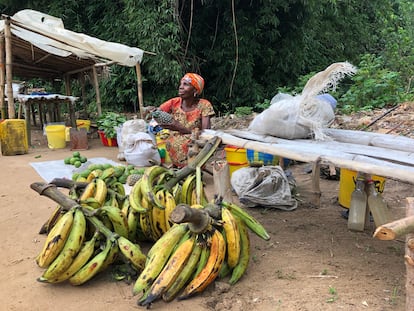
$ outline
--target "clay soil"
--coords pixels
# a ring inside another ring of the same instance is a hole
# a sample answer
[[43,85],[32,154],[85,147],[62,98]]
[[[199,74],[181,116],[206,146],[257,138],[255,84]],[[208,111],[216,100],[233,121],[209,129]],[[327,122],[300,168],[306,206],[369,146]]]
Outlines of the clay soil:
[[[404,238],[394,241],[380,241],[373,238],[374,225],[362,232],[352,232],[347,229],[347,221],[340,214],[347,209],[338,205],[339,181],[321,178],[321,205],[318,209],[311,205],[311,177],[306,163],[295,163],[290,169],[296,179],[300,201],[298,208],[290,212],[257,207],[248,209],[267,229],[272,239],[265,241],[251,234],[251,259],[247,273],[235,286],[228,286],[226,279],[217,281],[201,295],[184,301],[174,301],[170,303],[157,302],[152,306],[152,310],[270,310],[299,310],[303,311],[330,310],[405,310],[405,289]],[[40,250],[46,236],[37,234],[41,226],[51,213],[56,204],[48,198],[41,196],[30,188],[30,184],[42,180],[29,163],[63,159],[71,153],[70,148],[54,150],[48,149],[46,138],[41,132],[34,130],[29,154],[14,156],[0,156],[1,177],[0,198],[2,212],[0,216],[0,234],[3,238],[0,260],[0,272],[3,277],[0,287],[1,302],[0,310],[74,310],[78,311],[133,310],[144,309],[136,305],[136,297],[131,295],[132,285],[122,281],[116,282],[111,280],[110,271],[103,273],[79,288],[68,284],[54,285],[43,284],[36,281],[43,271],[35,263],[34,259]],[[384,195],[395,219],[403,217],[405,212],[405,198],[412,195],[412,186],[387,178]],[[376,123],[370,130],[380,130],[394,134],[398,128],[405,130],[404,135],[411,136],[412,104],[407,104]],[[89,137],[89,149],[81,152],[88,157],[105,157],[116,162],[117,148],[103,146],[97,137]],[[338,116],[337,127],[360,128],[369,123],[386,110],[352,117]],[[207,193],[213,195],[212,178],[205,174]],[[235,128],[236,120],[229,120]],[[150,245],[142,245],[146,250]],[[215,121],[217,129],[220,123]]]

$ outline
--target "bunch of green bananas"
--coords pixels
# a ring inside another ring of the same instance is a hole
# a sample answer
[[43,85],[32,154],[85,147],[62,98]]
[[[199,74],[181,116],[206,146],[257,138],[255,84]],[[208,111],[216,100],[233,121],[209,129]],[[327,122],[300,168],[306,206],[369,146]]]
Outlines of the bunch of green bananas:
[[135,220],[137,224],[131,225],[138,228],[139,240],[156,242],[171,227],[172,223],[169,216],[177,204],[183,203],[191,205],[206,203],[207,199],[201,182],[197,192],[196,174],[190,174],[182,181],[177,182],[172,188],[166,186],[170,178],[174,176],[174,172],[162,166],[155,165],[145,169],[141,178],[132,187],[129,196],[130,210],[136,215],[130,218]]
[[135,282],[133,289],[133,295],[141,294],[137,305],[148,306],[156,300],[161,299],[167,302],[175,298],[186,299],[203,291],[217,278],[229,277],[229,283],[233,285],[243,276],[249,264],[250,252],[250,242],[248,228],[265,240],[270,238],[263,226],[254,218],[237,205],[224,202],[216,202],[220,204],[208,204],[204,205],[196,204],[187,208],[206,211],[212,225],[207,227],[204,232],[194,232],[190,223],[186,222],[173,225],[153,246],[149,251],[144,269]]

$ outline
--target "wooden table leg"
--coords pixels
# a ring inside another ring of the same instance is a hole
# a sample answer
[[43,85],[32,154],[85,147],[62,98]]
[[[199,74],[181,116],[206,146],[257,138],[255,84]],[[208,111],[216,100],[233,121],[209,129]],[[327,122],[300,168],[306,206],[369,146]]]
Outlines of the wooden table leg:
[[27,134],[27,138],[28,146],[31,146],[31,131],[30,114],[30,103],[27,102],[23,104],[25,113],[26,128]]
[[321,195],[320,186],[320,165],[321,159],[318,157],[316,161],[313,163],[312,172],[312,202],[315,206],[317,208],[321,207],[320,206],[320,199]]

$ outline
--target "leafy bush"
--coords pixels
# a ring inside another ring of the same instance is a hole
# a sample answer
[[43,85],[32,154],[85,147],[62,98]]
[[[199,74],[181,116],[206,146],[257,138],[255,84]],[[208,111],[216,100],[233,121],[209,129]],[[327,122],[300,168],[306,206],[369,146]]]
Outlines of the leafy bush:
[[109,138],[116,138],[117,134],[116,131],[116,127],[117,127],[121,125],[126,121],[126,117],[114,112],[107,112],[103,114],[97,119],[97,125],[99,130],[103,131],[106,137]]
[[370,54],[362,55],[362,59],[359,65],[358,72],[351,78],[353,83],[349,89],[340,99],[338,107],[345,113],[361,110],[371,110],[377,108],[383,108],[388,106],[392,106],[400,102],[408,99],[409,95],[404,90],[404,84],[399,73],[386,68],[382,57]]

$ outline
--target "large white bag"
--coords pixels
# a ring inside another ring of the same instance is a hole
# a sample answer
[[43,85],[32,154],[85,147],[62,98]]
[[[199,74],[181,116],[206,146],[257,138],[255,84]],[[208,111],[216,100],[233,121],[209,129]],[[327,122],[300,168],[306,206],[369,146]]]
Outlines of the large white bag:
[[149,134],[142,132],[137,133],[128,135],[126,141],[127,145],[124,151],[125,158],[127,163],[136,166],[144,167],[151,166],[155,163],[155,164],[159,164],[161,161],[160,155],[158,149],[156,145]]
[[119,152],[117,156],[117,159],[121,161],[125,161],[126,159],[125,158],[124,151],[127,146],[127,139],[128,135],[140,132],[146,132],[146,128],[147,126],[145,121],[141,119],[133,119],[125,122],[119,127],[115,130],[117,130],[117,138],[118,150]]
[[301,94],[295,96],[291,96],[286,94],[278,94],[272,99],[270,107],[255,117],[249,126],[249,130],[258,134],[274,136],[287,139],[293,139],[308,138],[312,136],[317,140],[327,139],[327,136],[323,133],[323,129],[329,126],[335,117],[332,107],[330,102],[318,95],[325,93],[330,89],[335,90],[339,80],[356,72],[356,68],[348,62],[332,63],[325,70],[318,73],[308,80]]

